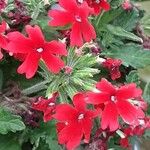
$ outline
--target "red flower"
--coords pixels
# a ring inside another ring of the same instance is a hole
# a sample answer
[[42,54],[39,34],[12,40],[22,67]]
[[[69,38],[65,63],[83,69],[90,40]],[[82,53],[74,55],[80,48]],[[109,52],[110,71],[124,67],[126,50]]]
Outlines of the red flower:
[[[58,134],[58,140],[60,144],[66,144],[68,149],[72,150],[73,149],[79,145],[82,138],[83,137],[84,137],[84,141],[87,143],[89,142],[91,130],[92,128],[92,119],[96,117],[98,112],[90,110],[86,108],[86,105],[84,101],[84,97],[83,94],[79,93],[80,94],[75,95],[73,99],[73,103],[75,107],[73,107],[69,104],[61,104],[56,107],[56,114],[53,115],[53,117],[62,123],[57,124]],[[61,124],[64,123],[66,124]]]
[[125,85],[119,88],[113,86],[111,83],[104,79],[101,80],[101,81],[96,84],[96,88],[101,92],[97,93],[93,92],[88,92],[87,94],[87,98],[84,100],[88,103],[94,104],[95,105],[100,104],[104,104],[104,109],[102,113],[102,117],[101,124],[102,129],[107,129],[105,128],[109,127],[111,132],[119,128],[118,117],[121,116],[125,123],[132,124],[138,120],[138,118],[143,118],[144,116],[144,114],[142,110],[138,107],[134,105],[134,98],[141,96],[142,92],[140,89],[137,89],[135,84],[134,83]]
[[83,2],[81,5],[76,2],[76,0],[59,0],[59,3],[62,8],[61,10],[53,10],[49,11],[49,15],[52,19],[49,23],[50,26],[64,26],[70,24],[71,26],[71,33],[70,38],[72,47],[73,46],[82,46],[83,44],[83,38],[85,42],[90,42],[91,40],[96,38],[96,34],[93,26],[89,23],[88,18],[88,17],[92,11],[92,9],[88,6],[86,2]]
[[7,45],[7,41],[8,42],[6,37],[5,37],[4,33],[6,29],[6,25],[7,26],[5,21],[4,20],[0,26],[0,59],[2,59],[3,55],[1,52],[1,48],[5,49]]
[[95,15],[97,15],[103,10],[107,11],[110,10],[110,4],[106,1],[108,0],[86,0],[89,6],[95,9],[94,10]]
[[54,95],[50,98],[48,100],[41,97],[38,98],[38,102],[32,104],[32,108],[39,111],[42,111],[44,114],[43,118],[44,122],[50,121],[52,118],[52,114],[53,116],[56,106],[56,102],[55,102],[58,95],[56,92],[55,94],[52,94]]
[[8,50],[14,53],[21,53],[26,55],[25,61],[22,64],[18,69],[17,71],[21,74],[26,73],[26,78],[30,78],[34,76],[38,68],[38,64],[40,59],[42,59],[46,64],[49,70],[54,73],[58,73],[60,70],[60,69],[64,67],[64,62],[56,55],[67,55],[67,50],[65,49],[65,45],[59,42],[55,41],[48,42],[46,41],[45,40],[41,30],[40,27],[37,26],[33,27],[29,25],[26,26],[26,31],[28,35],[28,37],[26,37],[19,32],[12,32],[8,34],[8,38],[10,41],[8,45]]
[[107,58],[109,59],[105,59],[107,60],[103,62],[102,65],[104,67],[109,70],[111,77],[112,80],[115,80],[121,77],[121,74],[119,70],[120,65],[121,67],[122,61],[118,59]]

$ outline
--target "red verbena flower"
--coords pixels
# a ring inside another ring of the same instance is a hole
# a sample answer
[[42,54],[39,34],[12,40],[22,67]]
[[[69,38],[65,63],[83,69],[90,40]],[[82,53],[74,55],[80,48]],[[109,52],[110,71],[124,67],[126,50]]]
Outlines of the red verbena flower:
[[90,23],[88,20],[88,16],[92,13],[92,9],[90,8],[86,2],[81,3],[83,4],[79,4],[75,1],[77,0],[68,0],[70,1],[64,0],[59,0],[59,5],[63,8],[60,10],[51,10],[49,11],[49,15],[51,18],[51,19],[49,23],[50,26],[60,26],[71,25],[71,34],[70,36],[71,46],[82,46],[83,44],[83,40],[87,42],[90,42],[91,40],[96,38],[96,34],[94,28]]
[[128,124],[132,124],[138,120],[138,118],[143,118],[144,116],[142,109],[134,105],[134,99],[140,96],[141,96],[142,92],[140,89],[137,89],[135,84],[133,83],[122,86],[120,88],[116,87],[115,87],[109,82],[105,79],[102,79],[101,81],[96,84],[96,88],[100,91],[98,92],[87,92],[87,98],[84,100],[88,103],[90,103],[96,105],[100,104],[104,104],[104,109],[102,113],[101,124],[102,129],[106,129],[108,126],[110,129],[110,131],[114,131],[118,129],[119,127],[118,117],[120,116],[123,120],[124,122]]
[[105,60],[102,64],[102,66],[109,70],[110,74],[112,80],[115,80],[121,77],[121,74],[119,70],[120,65],[121,67],[122,61],[118,59],[107,58],[106,61]]
[[47,122],[51,120],[52,119],[52,115],[54,114],[56,106],[56,99],[58,95],[56,92],[55,94],[53,94],[51,98],[47,99],[45,99],[41,97],[38,98],[38,101],[32,104],[32,108],[39,111],[43,112],[44,114],[43,118],[44,122]]
[[90,135],[92,127],[92,119],[96,117],[97,116],[97,112],[86,108],[86,103],[85,103],[83,94],[79,93],[80,94],[75,95],[73,99],[73,101],[74,107],[69,104],[61,104],[56,107],[56,114],[53,115],[54,118],[60,122],[57,126],[58,134],[58,140],[60,144],[66,144],[66,146],[68,150],[72,150],[73,149],[79,145],[82,138],[84,137],[84,142],[88,143],[90,138]]
[[94,14],[97,15],[103,10],[107,11],[110,10],[110,4],[106,1],[108,0],[86,0],[86,1],[90,7],[94,8]]
[[6,37],[5,37],[4,33],[6,29],[7,25],[5,21],[4,20],[0,26],[0,59],[2,59],[3,55],[1,52],[1,48],[5,49],[7,45],[8,42]]
[[35,26],[33,27],[29,25],[26,26],[26,31],[28,35],[28,37],[26,37],[19,32],[12,32],[7,35],[9,40],[8,49],[10,52],[15,53],[21,53],[26,55],[26,57],[24,61],[17,71],[21,74],[25,73],[26,74],[26,78],[30,78],[34,76],[38,68],[39,60],[42,59],[45,63],[49,70],[54,73],[58,73],[64,66],[64,62],[57,56],[60,55],[67,55],[67,51],[65,47],[65,45],[60,42],[56,41],[53,41],[49,42],[45,41],[43,34],[39,26]]

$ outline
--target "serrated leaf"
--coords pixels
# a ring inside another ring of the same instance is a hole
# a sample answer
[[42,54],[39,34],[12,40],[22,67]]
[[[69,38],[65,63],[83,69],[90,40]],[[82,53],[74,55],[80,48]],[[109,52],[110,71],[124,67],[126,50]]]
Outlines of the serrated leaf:
[[22,122],[20,117],[13,115],[9,112],[5,111],[4,109],[0,108],[0,133],[2,134],[6,134],[10,131],[14,132],[24,130],[25,128],[25,126],[23,122]]
[[129,83],[136,83],[136,85],[139,85],[140,83],[140,79],[137,71],[135,70],[134,70],[130,72],[126,78],[126,81]]
[[121,16],[119,16],[114,20],[113,25],[115,26],[119,26],[128,31],[132,31],[135,27],[137,23],[140,19],[139,11],[138,9],[134,7],[132,10],[133,11],[128,11],[128,13],[125,9],[120,15]]
[[127,44],[129,45],[121,45],[123,46],[119,48],[119,47],[114,49],[114,48],[107,50],[102,53],[102,55],[106,55],[104,56],[108,57],[121,59],[126,66],[131,66],[135,68],[142,68],[148,65],[150,65],[150,52],[143,49],[141,46],[132,44]]
[[125,30],[121,27],[119,26],[107,25],[107,29],[114,35],[118,36],[122,38],[134,41],[141,42],[143,41],[141,38],[132,33]]

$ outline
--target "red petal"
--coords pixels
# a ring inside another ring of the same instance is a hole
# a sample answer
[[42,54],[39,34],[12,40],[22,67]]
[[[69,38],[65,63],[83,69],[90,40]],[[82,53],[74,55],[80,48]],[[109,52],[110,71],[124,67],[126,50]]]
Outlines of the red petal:
[[82,24],[81,22],[81,32],[82,30],[83,37],[86,42],[90,42],[91,40],[96,38],[96,33],[94,28],[89,22],[85,20]]
[[43,113],[46,109],[49,103],[49,101],[45,99],[44,99],[41,97],[39,97],[37,102],[36,102],[32,104],[32,108],[36,110],[43,111]]
[[87,3],[88,2],[83,2],[80,6],[78,10],[79,14],[83,17],[81,18],[85,18],[85,19],[91,14],[93,14],[93,10],[94,12],[93,8],[89,7]]
[[25,73],[26,74],[26,78],[28,79],[33,77],[35,74],[38,68],[38,62],[40,58],[41,57],[37,54],[35,53],[32,53],[28,54],[28,55],[25,60],[22,64],[23,65],[19,66],[18,70],[16,71],[21,74]]
[[86,109],[86,104],[84,100],[85,97],[84,96],[82,93],[80,93],[76,94],[73,98],[73,103],[76,109],[80,112],[84,112]]
[[64,62],[59,58],[55,56],[50,54],[51,53],[45,52],[43,50],[42,57],[42,58],[46,64],[49,70],[54,73],[59,73],[59,72],[64,66]]
[[56,109],[56,114],[53,115],[54,118],[60,121],[65,121],[76,120],[78,114],[77,113],[77,112],[71,105],[67,104],[61,104],[57,106]]
[[8,41],[6,37],[2,35],[0,35],[0,48],[7,49],[7,47],[6,47],[8,43]]
[[35,48],[42,48],[44,43],[44,37],[42,32],[39,26],[37,26],[37,25],[33,27],[30,25],[26,25],[26,31],[31,39],[35,46]]
[[47,107],[46,111],[44,113],[44,118],[43,116],[44,122],[47,122],[53,119],[52,115],[53,113],[54,108],[50,107]]
[[106,11],[110,10],[110,5],[107,1],[103,0],[101,1],[100,2],[100,7],[101,7]]
[[142,90],[137,88],[136,89],[136,84],[132,83],[130,84],[126,84],[128,85],[123,86],[117,91],[116,95],[118,100],[123,99],[130,99],[138,97],[140,97],[142,93]]
[[76,0],[67,0],[69,1],[65,0],[59,0],[59,2],[60,6],[61,6],[65,9],[70,12],[75,12],[77,8],[77,4]]
[[72,29],[70,37],[71,42],[71,46],[82,46],[83,45],[83,41],[81,31],[81,27],[80,23],[74,23],[72,27]]
[[89,143],[91,131],[92,129],[92,120],[88,119],[83,119],[82,122],[83,131],[84,135],[84,141],[85,143]]
[[67,56],[67,54],[66,45],[60,42],[56,41],[53,40],[53,41],[45,43],[44,48],[44,49],[50,53],[54,54]]
[[129,124],[131,124],[133,122],[137,119],[137,112],[136,107],[133,106],[133,105],[126,101],[120,101],[116,103],[118,112],[124,121],[125,122]]
[[74,17],[69,13],[64,11],[56,10],[50,10],[49,13],[49,17],[51,17],[51,19],[49,23],[50,26],[64,26],[68,24],[70,24],[74,21]]
[[15,53],[27,53],[32,51],[33,49],[32,41],[23,35],[19,32],[12,32],[7,35],[9,42],[7,46],[7,49],[12,52]]
[[79,123],[75,123],[77,124],[70,124],[65,127],[59,132],[58,136],[58,140],[60,144],[66,144],[66,146],[68,150],[72,150],[74,149],[79,145],[83,135],[82,130],[82,128]]
[[0,33],[1,33],[5,32],[6,28],[7,25],[5,21],[2,21],[1,25],[0,26]]
[[118,113],[116,107],[114,103],[110,103],[106,105],[102,114],[101,126],[104,131],[108,126],[110,129],[110,131],[114,131],[118,129],[119,126],[118,121]]
[[87,92],[87,96],[85,100],[87,103],[90,103],[95,105],[98,104],[104,103],[110,100],[110,95],[106,93],[101,93]]
[[96,88],[103,92],[105,92],[111,95],[115,94],[116,91],[112,84],[105,79],[102,79],[101,81],[96,84]]

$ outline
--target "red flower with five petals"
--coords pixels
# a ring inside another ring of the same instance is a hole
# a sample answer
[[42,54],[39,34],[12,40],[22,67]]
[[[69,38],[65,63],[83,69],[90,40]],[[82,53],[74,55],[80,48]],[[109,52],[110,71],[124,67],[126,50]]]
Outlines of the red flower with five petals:
[[12,32],[7,35],[9,40],[8,49],[10,52],[24,54],[26,55],[26,57],[24,61],[17,71],[21,74],[26,73],[26,78],[30,78],[34,76],[38,68],[38,64],[40,59],[42,59],[46,64],[49,70],[54,73],[58,73],[60,70],[60,69],[64,67],[64,62],[56,55],[67,55],[67,51],[64,44],[60,43],[61,42],[53,41],[49,42],[45,41],[43,34],[39,26],[35,26],[33,27],[29,25],[26,26],[26,31],[28,35],[28,37],[26,37],[19,32]]
[[54,114],[56,106],[56,102],[55,102],[58,95],[56,92],[55,94],[53,94],[51,98],[47,99],[45,99],[41,97],[38,98],[38,101],[32,104],[32,108],[39,111],[42,111],[44,114],[43,118],[44,122],[47,122],[51,120],[52,119],[52,115]]
[[[66,144],[68,150],[72,150],[73,149],[79,145],[81,140],[83,137],[84,135],[84,140],[87,144],[89,142],[91,130],[92,128],[92,119],[96,117],[97,116],[97,112],[86,108],[86,103],[85,103],[83,94],[79,93],[80,94],[75,95],[73,99],[73,101],[74,107],[69,104],[61,104],[56,107],[56,114],[53,115],[54,118],[60,122],[57,127],[58,129],[58,140],[60,144]],[[63,123],[65,124],[62,124]]]
[[71,33],[70,38],[72,47],[73,46],[82,46],[83,44],[83,38],[85,42],[90,42],[91,40],[96,38],[96,34],[94,28],[90,23],[88,20],[88,16],[92,13],[92,9],[90,8],[86,2],[81,3],[83,4],[79,4],[75,1],[77,0],[59,0],[59,5],[63,8],[60,10],[50,10],[49,12],[49,16],[52,18],[49,23],[50,26],[63,26],[71,24]]
[[103,10],[107,11],[110,10],[110,4],[105,0],[86,0],[89,6],[95,9],[94,10],[95,15],[97,15]]
[[5,37],[4,33],[6,29],[7,24],[6,23],[4,20],[0,26],[0,59],[2,59],[3,55],[1,52],[1,48],[5,49],[7,45],[8,42],[6,37]]
[[119,128],[118,117],[121,116],[121,117],[125,123],[130,124],[136,123],[138,119],[139,118],[143,118],[144,116],[142,109],[134,105],[134,99],[140,96],[141,96],[142,92],[140,89],[137,89],[135,84],[133,83],[125,85],[119,88],[115,87],[109,82],[105,79],[102,79],[101,81],[96,84],[96,88],[100,91],[98,92],[87,92],[87,98],[84,100],[88,103],[94,104],[95,105],[100,104],[104,104],[104,109],[102,113],[101,124],[102,129],[106,129],[108,126],[110,129],[110,131],[114,131],[118,129]]

